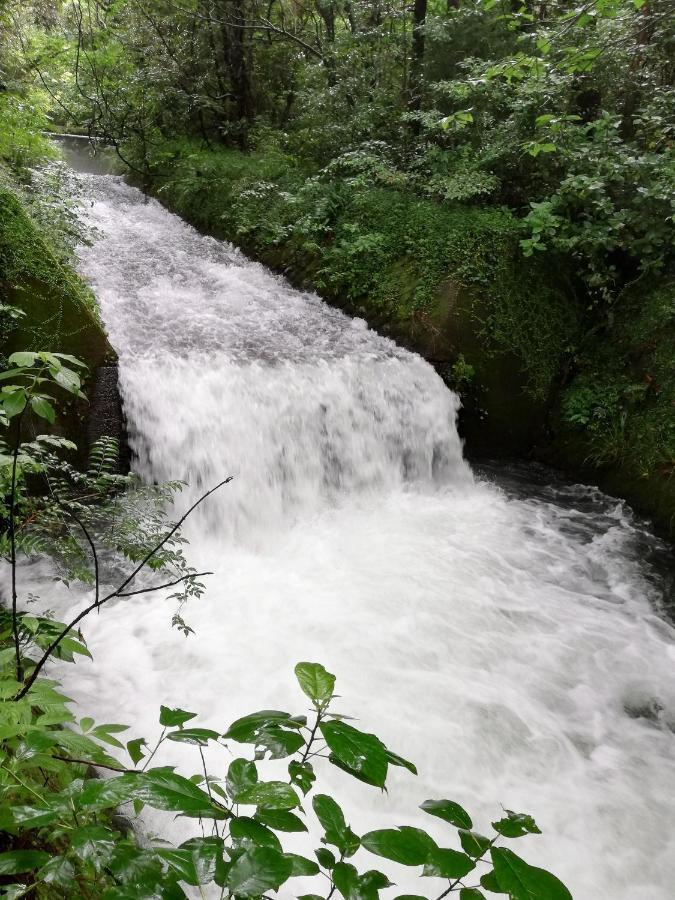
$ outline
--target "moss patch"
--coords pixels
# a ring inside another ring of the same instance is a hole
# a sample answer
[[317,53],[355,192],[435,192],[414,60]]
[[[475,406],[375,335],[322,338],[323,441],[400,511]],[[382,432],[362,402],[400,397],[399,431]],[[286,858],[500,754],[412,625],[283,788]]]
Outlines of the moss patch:
[[[115,358],[103,328],[95,312],[95,302],[92,295],[73,271],[61,263],[11,190],[0,186],[0,288],[3,304],[18,308],[24,315],[15,320],[4,314],[0,323],[0,354],[5,357],[17,350],[46,350],[73,354],[87,364],[90,376],[85,380],[84,389],[88,393],[94,372],[104,362]],[[79,446],[78,460],[86,459],[88,405],[83,401],[69,399],[63,408],[65,414],[59,417],[58,431],[73,440]]]
[[5,338],[3,351],[7,354],[17,349],[49,349],[53,351],[72,353],[85,361],[92,370],[112,355],[104,330],[95,313],[95,302],[89,291],[72,270],[60,263],[16,198],[10,190],[0,187],[0,283],[4,303],[18,307],[24,314]]

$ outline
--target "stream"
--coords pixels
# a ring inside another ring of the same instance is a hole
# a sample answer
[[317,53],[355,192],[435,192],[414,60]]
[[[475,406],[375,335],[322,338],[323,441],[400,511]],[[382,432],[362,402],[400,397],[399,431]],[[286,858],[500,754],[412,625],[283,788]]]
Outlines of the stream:
[[[181,511],[222,478],[235,476],[188,521],[189,559],[196,567],[212,570],[205,595],[183,612],[195,634],[187,638],[170,627],[173,603],[156,595],[128,600],[87,621],[86,637],[96,661],[64,669],[65,690],[100,721],[129,722],[133,734],[155,737],[160,703],[198,711],[200,724],[222,730],[239,715],[262,708],[305,709],[292,672],[297,660],[319,661],[336,674],[341,708],[418,766],[419,777],[395,768],[385,795],[329,767],[320,773],[321,790],[339,798],[356,832],[399,824],[419,825],[441,839],[444,827],[417,809],[428,797],[448,797],[466,805],[481,831],[506,808],[532,813],[544,833],[513,846],[529,861],[557,873],[578,900],[673,900],[675,881],[675,633],[665,613],[669,599],[667,550],[623,504],[588,486],[566,484],[532,467],[468,466],[456,428],[457,399],[425,361],[247,259],[232,246],[200,234],[115,175],[78,174],[86,223],[94,229],[92,244],[79,249],[79,270],[95,291],[120,365],[120,382],[136,469],[147,480],[181,479],[189,483],[177,501]],[[409,869],[383,863],[400,888],[431,896],[435,885],[411,881]],[[159,817],[145,824],[177,840],[187,835],[186,825]],[[180,765],[192,755],[176,744],[161,762]],[[356,859],[372,868],[379,861],[365,853]]]

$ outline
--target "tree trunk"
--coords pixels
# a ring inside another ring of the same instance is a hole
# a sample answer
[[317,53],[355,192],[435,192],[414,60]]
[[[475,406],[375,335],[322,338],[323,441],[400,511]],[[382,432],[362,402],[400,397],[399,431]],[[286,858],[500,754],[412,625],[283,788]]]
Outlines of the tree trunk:
[[245,144],[245,136],[249,122],[253,117],[253,105],[247,61],[246,44],[246,29],[243,27],[246,23],[244,4],[243,0],[230,0],[232,26],[229,29],[229,65],[233,90],[236,100],[236,106],[237,118],[242,128]]
[[[408,102],[408,107],[411,112],[418,112],[422,109],[423,75],[425,40],[424,29],[426,21],[427,9],[427,0],[414,0],[413,13],[413,26],[411,50],[411,61],[408,91],[409,95]],[[420,127],[420,122],[413,122],[412,127],[414,133],[419,133]]]

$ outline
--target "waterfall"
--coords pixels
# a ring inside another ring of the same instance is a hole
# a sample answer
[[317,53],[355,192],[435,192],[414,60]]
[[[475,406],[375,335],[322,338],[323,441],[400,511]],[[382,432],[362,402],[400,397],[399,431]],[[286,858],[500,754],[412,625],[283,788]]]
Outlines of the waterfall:
[[[153,735],[160,702],[198,711],[203,725],[221,730],[238,715],[261,707],[303,709],[291,672],[300,659],[321,661],[337,675],[342,708],[419,766],[419,778],[396,770],[387,795],[354,783],[337,770],[323,772],[324,789],[340,798],[355,830],[414,823],[442,838],[442,828],[416,809],[427,797],[452,797],[472,810],[479,830],[500,816],[500,806],[532,813],[545,834],[527,841],[523,855],[561,876],[578,900],[668,900],[675,884],[675,647],[673,629],[654,612],[660,596],[644,555],[644,534],[621,504],[584,487],[544,486],[530,493],[508,489],[472,472],[463,458],[456,426],[457,399],[424,361],[250,261],[229,245],[203,236],[118,178],[82,175],[86,220],[94,229],[93,243],[80,249],[80,269],[98,296],[112,343],[119,353],[121,388],[138,472],[145,478],[188,481],[181,507],[228,474],[236,477],[189,522],[190,559],[213,570],[206,595],[184,612],[197,635],[186,639],[168,627],[172,606],[155,595],[119,604],[91,622],[86,634],[97,662],[65,674],[68,692],[100,720],[130,722],[135,734]],[[399,892],[424,892],[401,867],[395,867]],[[176,744],[170,761],[182,765],[184,749]]]

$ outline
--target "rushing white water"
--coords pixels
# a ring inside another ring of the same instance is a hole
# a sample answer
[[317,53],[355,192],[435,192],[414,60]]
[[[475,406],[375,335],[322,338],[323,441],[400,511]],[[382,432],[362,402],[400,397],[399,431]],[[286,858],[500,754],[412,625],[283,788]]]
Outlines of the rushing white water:
[[[232,247],[202,236],[115,177],[83,176],[97,239],[81,251],[81,270],[93,286],[120,360],[121,385],[139,472],[148,479],[180,478],[190,482],[184,505],[228,474],[237,477],[190,521],[191,561],[214,570],[205,596],[185,613],[197,636],[186,639],[168,627],[172,606],[155,596],[120,604],[88,624],[87,637],[97,662],[65,673],[68,688],[99,720],[132,722],[135,733],[154,734],[160,702],[200,711],[200,722],[221,730],[239,714],[261,708],[303,709],[291,670],[299,659],[320,660],[336,674],[344,708],[420,768],[418,779],[399,769],[392,773],[389,796],[352,782],[336,770],[324,772],[324,788],[341,798],[355,830],[394,824],[420,824],[441,837],[443,826],[415,809],[426,797],[445,796],[466,804],[484,829],[502,805],[534,814],[545,834],[516,847],[533,863],[549,867],[569,885],[576,900],[668,900],[675,884],[675,649],[673,629],[653,612],[659,593],[646,576],[638,530],[622,507],[585,488],[546,490],[531,498],[509,493],[469,471],[455,428],[456,400],[426,363],[247,260]],[[407,871],[392,864],[400,885],[412,888]]]

